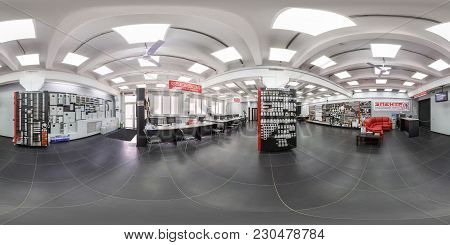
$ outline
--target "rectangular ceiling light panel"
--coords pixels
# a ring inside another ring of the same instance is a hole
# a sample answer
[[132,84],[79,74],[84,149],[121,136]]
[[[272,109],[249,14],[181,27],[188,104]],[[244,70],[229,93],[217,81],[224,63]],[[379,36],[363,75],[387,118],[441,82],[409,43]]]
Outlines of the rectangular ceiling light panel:
[[[138,58],[138,62],[141,67],[155,67],[158,65],[150,61],[143,58]],[[159,63],[159,58],[161,57],[157,56],[151,56],[151,58],[155,60],[155,61]]]
[[442,23],[431,27],[426,29],[428,31],[440,36],[450,42],[450,22],[445,22],[447,23]]
[[359,82],[357,81],[350,81],[346,83],[351,86],[355,86],[359,85]]
[[403,84],[404,86],[408,86],[409,87],[414,85],[416,83],[412,82],[405,81]]
[[39,54],[29,54],[27,55],[16,56],[19,61],[22,67],[23,66],[40,65]]
[[392,92],[393,89],[389,89],[387,88],[383,91],[388,92]]
[[237,60],[243,59],[242,58],[238,51],[233,47],[229,47],[215,52],[210,54],[221,60],[224,64],[225,63],[232,61]]
[[411,77],[415,79],[421,80],[427,77],[429,75],[418,72],[415,72],[417,73],[414,73]]
[[160,88],[165,88],[166,86],[166,84],[159,83],[155,85],[157,86],[155,87]]
[[376,57],[395,58],[398,52],[401,47],[401,45],[389,44],[371,44],[372,57]]
[[137,84],[136,87],[139,88],[145,88],[148,86],[145,84]]
[[192,78],[184,76],[180,76],[178,79],[178,81],[187,82],[191,81]]
[[247,81],[243,81],[245,85],[249,86],[254,85],[256,84],[254,80],[245,80]]
[[84,56],[69,52],[65,57],[62,62],[62,63],[75,66],[79,66],[83,63],[89,59],[89,58]]
[[352,76],[346,71],[344,71],[339,73],[333,74],[336,76],[341,79],[349,78]]
[[387,79],[376,79],[376,84],[386,84],[387,83]]
[[338,64],[329,58],[330,57],[325,56],[321,56],[321,57],[317,59],[310,63],[313,64],[311,65],[317,66],[323,69],[325,69],[332,66]]
[[369,89],[370,92],[376,92],[378,90],[376,89]]
[[125,89],[129,89],[129,87],[127,86],[120,86],[119,89],[124,90]]
[[290,61],[297,51],[286,49],[274,48],[270,48],[269,60],[276,61],[286,62],[290,62]]
[[94,70],[93,71],[98,74],[103,76],[104,75],[108,74],[113,72],[113,70],[112,70],[106,66],[101,66],[103,67],[100,67]]
[[294,81],[292,81],[287,84],[290,86],[294,86],[294,87],[299,85],[299,83]]
[[4,21],[0,22],[0,43],[17,40],[28,39],[36,38],[35,29],[35,27],[33,19],[22,19],[20,20],[14,20]]
[[117,77],[110,80],[117,84],[118,83],[122,83],[126,81],[121,77]]
[[315,85],[309,84],[305,86],[305,88],[310,89],[312,89],[316,87]]
[[208,68],[208,67],[198,63],[196,63],[192,65],[188,70],[189,71],[199,74],[201,74],[210,68]]
[[442,71],[450,67],[450,65],[441,59],[438,60],[434,62],[427,66],[429,66],[429,67],[438,71]]
[[156,80],[158,78],[158,74],[146,73],[144,75],[144,79],[147,80]]
[[113,30],[121,35],[129,44],[144,43],[151,42],[149,43],[155,42],[159,40],[164,40],[167,31],[170,26],[169,24],[138,24],[134,25],[130,25],[117,27],[113,28]]
[[237,87],[237,85],[233,83],[229,83],[224,86],[227,86],[229,88],[233,88]]

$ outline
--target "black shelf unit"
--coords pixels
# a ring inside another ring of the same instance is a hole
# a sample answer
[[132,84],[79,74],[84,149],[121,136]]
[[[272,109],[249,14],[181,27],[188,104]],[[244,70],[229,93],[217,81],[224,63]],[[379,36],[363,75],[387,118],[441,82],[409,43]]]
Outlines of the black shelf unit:
[[265,152],[270,152],[288,150],[297,147],[296,130],[296,94],[295,90],[285,89],[274,89],[262,88],[260,92],[259,105],[260,109],[259,132],[259,150]]

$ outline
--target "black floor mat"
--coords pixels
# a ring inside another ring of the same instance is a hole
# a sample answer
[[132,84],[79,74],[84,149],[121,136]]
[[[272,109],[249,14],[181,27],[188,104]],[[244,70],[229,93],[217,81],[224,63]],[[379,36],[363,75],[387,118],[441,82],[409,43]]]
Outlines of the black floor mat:
[[124,141],[130,141],[133,139],[137,132],[136,130],[126,129],[120,129],[107,135],[107,137]]

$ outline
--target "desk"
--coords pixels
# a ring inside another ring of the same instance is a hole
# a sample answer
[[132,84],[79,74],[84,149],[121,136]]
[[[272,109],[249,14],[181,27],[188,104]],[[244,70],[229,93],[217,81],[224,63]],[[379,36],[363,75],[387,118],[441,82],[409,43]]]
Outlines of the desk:
[[242,117],[238,117],[236,118],[221,120],[205,119],[205,121],[210,122],[216,124],[224,124],[224,126],[225,128],[236,121],[244,120],[244,118]]
[[163,126],[157,126],[152,129],[147,129],[148,136],[152,136],[156,135],[161,138],[162,142],[172,142],[176,145],[181,136],[179,130],[181,129],[186,134],[191,134],[199,140],[201,140],[202,136],[211,135],[212,129],[215,123],[207,122],[203,122],[205,123],[201,123],[189,125],[182,124]]
[[400,130],[403,131],[407,131],[409,135],[409,137],[418,137],[419,135],[419,120],[414,118],[401,118],[400,121]]
[[369,134],[360,134],[356,135],[356,144],[357,146],[361,144],[361,142],[365,142],[365,144],[368,140],[372,141],[375,141],[377,144],[377,146],[380,146],[382,139],[383,138],[379,135]]

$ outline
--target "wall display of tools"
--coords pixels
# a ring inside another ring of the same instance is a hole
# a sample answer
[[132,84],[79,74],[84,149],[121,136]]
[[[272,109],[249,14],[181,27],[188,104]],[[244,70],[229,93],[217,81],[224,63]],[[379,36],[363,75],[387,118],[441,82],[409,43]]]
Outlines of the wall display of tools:
[[259,125],[259,149],[262,151],[280,151],[295,148],[297,143],[296,136],[296,95],[295,90],[283,89],[261,89],[259,97],[260,116]]
[[[371,117],[371,101],[356,101],[354,102],[336,103],[332,104],[316,105],[314,110],[310,111],[310,118],[313,118],[313,121],[321,122],[328,125],[341,127],[354,128],[360,128],[365,118]],[[321,113],[318,117],[318,110]]]
[[17,144],[31,146],[48,146],[49,137],[64,136],[78,132],[78,121],[101,119],[114,117],[113,109],[113,102],[109,100],[74,94],[43,91],[37,92],[15,92],[15,130],[14,143]]
[[49,97],[47,92],[26,92],[22,93],[16,92],[14,94],[14,134],[13,141],[15,145],[37,146],[48,147],[48,99]]

